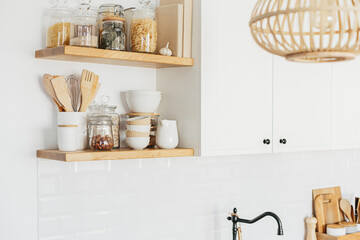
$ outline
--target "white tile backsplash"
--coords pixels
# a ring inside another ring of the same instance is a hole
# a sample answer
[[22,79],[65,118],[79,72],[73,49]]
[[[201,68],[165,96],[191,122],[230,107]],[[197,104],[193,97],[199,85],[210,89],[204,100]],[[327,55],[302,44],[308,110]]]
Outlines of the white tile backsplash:
[[343,196],[351,200],[360,190],[358,170],[360,166],[360,150],[333,151],[241,156],[223,157],[154,159],[68,163],[39,159],[38,170],[39,177],[38,188],[39,240],[110,240],[125,239],[138,240],[142,239],[157,240],[230,240],[232,224],[226,220],[227,213],[237,206],[240,218],[253,218],[265,211],[273,211],[281,217],[284,226],[285,236],[281,237],[276,236],[277,226],[273,219],[267,218],[253,225],[242,225],[244,240],[269,240],[282,239],[291,240],[304,239],[304,218],[312,215],[311,189],[333,186],[342,186]]

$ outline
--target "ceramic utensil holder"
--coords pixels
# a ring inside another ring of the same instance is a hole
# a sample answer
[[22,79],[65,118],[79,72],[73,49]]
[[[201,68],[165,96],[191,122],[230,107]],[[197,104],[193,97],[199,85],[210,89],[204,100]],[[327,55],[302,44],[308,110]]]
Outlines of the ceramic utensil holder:
[[73,152],[77,151],[77,143],[78,129],[78,125],[58,125],[58,146],[60,151],[65,152]]
[[87,148],[88,144],[88,139],[87,126],[88,122],[87,118],[87,114],[83,112],[59,112],[58,115],[58,125],[76,125],[78,126],[77,131],[77,137],[76,146],[77,150],[84,150]]

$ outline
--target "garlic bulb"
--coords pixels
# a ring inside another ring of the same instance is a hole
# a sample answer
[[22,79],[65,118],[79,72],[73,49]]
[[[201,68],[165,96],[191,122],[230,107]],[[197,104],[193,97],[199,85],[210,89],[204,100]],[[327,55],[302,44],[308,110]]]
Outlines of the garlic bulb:
[[172,56],[172,52],[169,47],[169,42],[168,42],[165,48],[161,48],[159,52],[161,56],[162,55],[167,56]]

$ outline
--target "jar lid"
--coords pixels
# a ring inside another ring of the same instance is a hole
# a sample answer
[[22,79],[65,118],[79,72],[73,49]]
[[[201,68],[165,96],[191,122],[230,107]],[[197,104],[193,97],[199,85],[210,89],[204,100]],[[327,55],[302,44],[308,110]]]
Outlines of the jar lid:
[[92,125],[112,125],[112,122],[111,117],[104,115],[97,115],[95,116],[90,116],[89,119],[89,124]]
[[121,17],[115,16],[111,16],[103,18],[103,22],[108,21],[120,21],[125,22],[125,19]]
[[91,8],[90,4],[91,2],[91,0],[81,0],[81,3],[78,5],[73,14],[74,14],[75,17],[97,17],[97,11]]
[[123,6],[119,4],[115,4],[107,3],[108,4],[104,4],[100,5],[99,10],[99,14],[103,14],[106,13],[111,14],[115,16],[124,16],[124,11],[125,11]]
[[100,114],[111,113],[115,113],[117,106],[113,105],[108,105],[110,97],[103,95],[101,98],[101,104],[94,104],[89,106],[89,111],[90,109],[91,114]]

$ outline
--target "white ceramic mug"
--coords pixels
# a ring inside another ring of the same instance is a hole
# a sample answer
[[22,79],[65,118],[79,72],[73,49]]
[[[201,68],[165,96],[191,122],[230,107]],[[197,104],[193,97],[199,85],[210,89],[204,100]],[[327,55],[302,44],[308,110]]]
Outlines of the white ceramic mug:
[[78,138],[77,140],[78,132],[78,125],[58,125],[58,146],[60,151],[65,152],[73,152],[77,151],[77,146]]
[[87,123],[88,125],[87,117],[87,113],[81,112],[59,112],[58,115],[58,125],[78,125],[77,132],[77,141],[76,146],[77,144],[77,150],[84,150],[87,148],[88,144]]
[[179,140],[177,126],[177,122],[174,120],[159,120],[159,123],[157,128],[156,139],[156,144],[159,148],[166,149],[173,149],[177,147],[179,143]]

